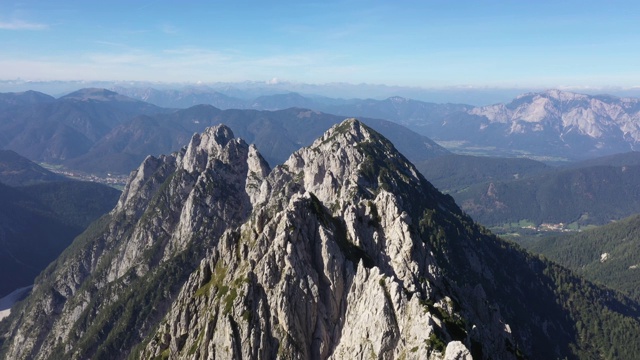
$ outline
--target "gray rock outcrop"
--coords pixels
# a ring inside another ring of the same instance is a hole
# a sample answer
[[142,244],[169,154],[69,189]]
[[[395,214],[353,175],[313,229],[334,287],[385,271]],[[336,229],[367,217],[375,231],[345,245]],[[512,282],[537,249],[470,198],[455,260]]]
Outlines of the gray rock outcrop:
[[[312,145],[293,154],[289,160],[272,171],[263,183],[253,205],[254,211],[250,220],[235,231],[227,232],[216,249],[201,264],[185,285],[161,326],[142,354],[143,359],[166,355],[177,358],[298,358],[302,359],[351,358],[442,358],[446,353],[435,345],[451,341],[440,313],[434,316],[422,302],[430,301],[449,317],[462,317],[446,305],[450,298],[437,298],[435,288],[442,288],[439,270],[426,245],[412,230],[411,195],[435,208],[445,208],[453,206],[445,196],[431,198],[425,193],[397,195],[387,190],[398,186],[419,189],[424,181],[407,161],[377,135],[356,121],[350,120],[330,130]],[[376,173],[380,156],[381,151],[386,162],[394,165],[396,173]],[[462,357],[464,345],[460,344],[449,352]]]

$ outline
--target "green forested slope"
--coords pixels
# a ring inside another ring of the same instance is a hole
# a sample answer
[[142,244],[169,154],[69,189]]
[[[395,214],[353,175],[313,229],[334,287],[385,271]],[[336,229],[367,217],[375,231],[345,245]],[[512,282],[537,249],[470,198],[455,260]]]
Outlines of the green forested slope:
[[629,218],[594,229],[568,235],[543,238],[529,245],[530,250],[542,254],[593,281],[624,292],[635,299],[640,301],[640,215],[634,215]]
[[0,183],[0,297],[19,287],[30,285],[37,274],[59,255],[90,223],[113,208],[120,194],[118,190],[100,184],[74,181],[67,181],[19,187],[11,187]]
[[[501,308],[493,311],[500,311],[510,323],[521,327],[525,324],[545,323],[542,329],[531,325],[532,332],[518,335],[529,340],[517,345],[523,347],[522,352],[538,354],[533,358],[550,359],[558,356],[553,354],[567,354],[568,359],[633,359],[640,351],[640,343],[636,341],[640,335],[640,306],[638,302],[617,292],[595,284],[575,274],[566,268],[522,250],[518,245],[500,239],[464,216],[448,216],[437,211],[425,214],[420,223],[421,231],[427,231],[428,240],[435,250],[436,257],[450,279],[458,286],[469,290],[472,297],[478,295],[471,291],[481,285],[488,299],[500,299]],[[492,276],[488,279],[483,270],[478,271],[476,261],[493,270]],[[529,346],[546,342],[549,348],[532,350]]]
[[538,161],[524,158],[504,158],[451,154],[428,159],[415,164],[418,170],[433,184],[442,191],[450,193],[455,193],[463,190],[468,187],[493,181],[508,181],[515,180],[553,169],[552,167]]
[[613,220],[618,220],[635,213],[640,213],[640,166],[594,166],[584,168],[560,170],[513,181],[497,181],[473,186],[466,190],[452,194],[461,207],[477,221],[488,226],[495,226],[526,220],[536,225],[543,223],[575,223],[579,225],[601,225]]

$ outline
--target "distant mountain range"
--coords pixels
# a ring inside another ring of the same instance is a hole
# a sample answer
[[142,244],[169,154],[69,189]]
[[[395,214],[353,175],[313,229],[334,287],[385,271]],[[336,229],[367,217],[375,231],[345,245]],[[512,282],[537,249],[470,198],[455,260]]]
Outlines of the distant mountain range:
[[25,106],[45,103],[50,102],[54,102],[55,98],[50,96],[33,90],[17,93],[0,93],[0,110],[4,110],[11,107],[18,106]]
[[[105,167],[98,164],[86,166],[93,153],[108,154],[113,157],[108,163],[120,162],[126,164],[110,171],[128,171],[146,155],[167,152],[186,143],[193,132],[202,131],[206,125],[215,125],[208,119],[199,126],[170,124],[172,117],[157,114],[181,113],[173,116],[173,121],[187,114],[174,109],[210,104],[221,110],[259,110],[278,111],[292,108],[311,109],[314,116],[332,118],[323,128],[300,136],[311,140],[331,125],[347,117],[383,119],[397,123],[438,142],[456,153],[493,156],[526,157],[548,161],[561,161],[583,159],[636,150],[640,141],[640,99],[585,95],[555,90],[521,95],[509,103],[478,107],[462,104],[435,104],[395,96],[384,100],[364,99],[340,99],[317,96],[305,96],[293,92],[258,96],[250,99],[238,98],[204,87],[194,87],[181,90],[165,90],[120,87],[122,94],[102,89],[82,89],[57,99],[35,92],[0,94],[0,107],[5,109],[0,116],[0,148],[11,149],[34,160],[62,164],[79,169],[105,172]],[[301,142],[298,135],[290,132],[277,132],[270,135],[270,141],[283,145],[273,156],[268,149],[261,149],[270,162],[284,160],[287,155],[309,142]],[[253,112],[251,116],[273,120],[282,115],[279,126],[298,119],[285,119],[284,113],[270,114]],[[123,140],[113,145],[115,139],[122,136],[126,127],[130,127],[128,139],[137,143],[132,147]],[[218,122],[226,122],[226,115],[239,116],[224,112],[218,118]],[[413,158],[408,154],[412,161],[417,162],[425,159]],[[407,152],[411,146],[406,146],[400,151]],[[201,107],[190,112],[203,111]],[[153,135],[145,135],[148,129]],[[384,133],[394,141],[393,136]]]
[[[343,117],[296,108],[274,111],[236,110],[220,110],[211,106],[201,105],[167,114],[161,114],[154,116],[142,116],[117,126],[91,149],[87,154],[69,163],[79,168],[93,170],[91,166],[111,164],[110,168],[121,172],[127,169],[131,169],[148,154],[159,154],[186,145],[193,134],[207,127],[223,123],[231,127],[236,133],[255,144],[271,165],[281,164],[292,152],[309,143],[331,126],[343,120]],[[394,141],[405,155],[416,162],[449,153],[449,152],[431,140],[397,124],[383,120],[371,119],[362,120]],[[124,168],[117,168],[118,163],[109,160],[113,154],[119,162],[123,153],[129,155],[131,162]]]
[[[62,165],[71,169],[100,174],[113,173],[129,174],[146,156],[170,152],[187,144],[193,134],[213,125],[224,123],[229,125],[240,135],[256,144],[271,164],[281,163],[294,151],[309,143],[331,126],[343,120],[344,116],[333,115],[304,109],[292,108],[278,111],[236,110],[221,110],[209,105],[196,105],[187,109],[175,110],[159,107],[103,89],[83,89],[57,99],[43,97],[27,106],[15,105],[0,115],[0,147],[13,150],[35,161]],[[367,123],[397,143],[400,150],[413,161],[420,161],[449,152],[429,139],[392,122],[374,119],[362,119]],[[1,94],[7,98],[26,98],[25,94]]]
[[293,107],[306,108],[347,117],[368,117],[385,119],[399,123],[415,131],[445,144],[455,151],[483,155],[501,155],[538,157],[547,160],[583,159],[640,149],[640,100],[635,98],[621,98],[605,95],[592,96],[556,90],[523,94],[508,103],[477,107],[463,104],[436,104],[394,96],[384,100],[364,99],[338,99],[304,96],[297,93],[271,94],[252,99],[235,99],[212,90],[207,98],[200,93],[196,96],[192,92],[160,91],[146,90],[156,95],[140,97],[141,91],[123,88],[118,90],[128,95],[163,106],[178,105],[178,100],[188,98],[187,105],[201,100],[223,109],[230,107],[264,110],[278,110]]
[[[127,174],[147,156],[170,152],[187,144],[193,134],[209,126],[225,123],[240,136],[255,144],[271,165],[280,164],[294,151],[308,144],[328,128],[349,116],[359,116],[366,123],[386,136],[440,189],[451,193],[465,210],[485,225],[493,226],[515,222],[550,223],[602,224],[640,211],[635,201],[637,161],[631,152],[624,161],[607,158],[600,165],[613,165],[612,161],[622,162],[618,168],[607,167],[548,172],[548,165],[528,159],[502,159],[453,155],[430,139],[409,129],[431,134],[448,144],[457,144],[456,151],[473,148],[478,152],[531,154],[538,157],[569,158],[591,157],[634,148],[639,134],[640,100],[575,94],[553,90],[541,93],[522,95],[510,103],[481,107],[451,104],[433,104],[396,97],[383,100],[333,99],[320,97],[310,98],[294,93],[261,96],[249,101],[195,89],[188,91],[140,91],[130,94],[151,99],[173,100],[175,105],[207,100],[230,106],[243,105],[254,109],[220,109],[210,105],[197,105],[177,110],[160,107],[104,89],[82,89],[57,99],[34,92],[0,94],[0,103],[6,107],[0,115],[0,146],[40,162],[59,164],[71,169],[100,174],[112,173]],[[338,115],[293,106],[324,108]],[[379,120],[362,116],[385,118],[392,121]]]
[[169,108],[185,109],[197,105],[205,104],[212,105],[221,109],[241,109],[248,108],[246,100],[232,97],[211,89],[200,87],[189,87],[182,90],[167,89],[162,90],[151,88],[135,88],[115,87],[113,90],[124,95],[152,104],[162,107]]
[[450,113],[473,110],[474,106],[462,104],[440,104],[426,102],[395,96],[382,100],[352,98],[354,99],[334,98],[323,96],[307,96],[294,92],[290,92],[262,95],[250,98],[241,98],[233,97],[212,89],[202,88],[187,88],[183,90],[159,90],[151,88],[140,89],[136,88],[116,87],[114,90],[130,97],[163,107],[187,108],[199,104],[207,104],[222,109],[282,110],[293,107],[310,109],[347,117],[357,116],[383,119],[399,123],[406,126],[410,125],[418,128],[426,122],[438,121]]
[[447,146],[451,151],[485,155],[525,156],[547,160],[562,159],[583,159],[640,149],[640,99],[618,98],[610,96],[592,96],[552,90],[546,92],[521,95],[510,103],[480,107],[458,104],[432,104],[396,97],[383,100],[364,100],[348,104],[316,107],[323,111],[348,116],[366,116],[379,117],[400,123]]
[[23,102],[6,109],[0,113],[0,148],[12,150],[34,161],[60,164],[86,153],[94,143],[103,137],[115,126],[141,114],[150,114],[169,111],[150,104],[123,96],[107,90],[99,89],[84,89],[55,100],[44,96],[35,97],[33,93],[11,94],[0,94],[0,98],[35,99],[27,104]]
[[[507,147],[516,150],[547,154],[551,156],[563,154],[577,158],[587,158],[591,154],[601,155],[640,149],[640,99],[618,98],[610,96],[592,96],[552,90],[541,93],[527,94],[520,96],[510,103],[475,108],[468,112],[477,123],[476,127],[479,132],[489,134],[496,133],[508,141]],[[488,135],[485,142],[477,142],[481,145],[492,145]]]

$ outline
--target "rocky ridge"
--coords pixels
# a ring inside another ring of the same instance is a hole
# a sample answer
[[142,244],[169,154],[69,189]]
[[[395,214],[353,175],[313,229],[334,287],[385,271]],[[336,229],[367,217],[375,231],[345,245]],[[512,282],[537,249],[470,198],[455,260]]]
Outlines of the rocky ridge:
[[[438,268],[429,256],[427,246],[412,234],[410,211],[414,211],[406,198],[395,196],[385,186],[407,187],[424,182],[411,165],[388,143],[356,121],[350,121],[333,128],[311,146],[295,153],[287,162],[273,170],[261,187],[261,195],[255,200],[253,217],[237,231],[228,233],[214,251],[188,280],[164,322],[143,353],[142,359],[169,354],[206,358],[362,358],[374,355],[385,359],[411,355],[440,358],[447,350],[436,351],[428,341],[442,326],[442,320],[425,310],[422,300],[434,297],[433,286],[440,286]],[[413,194],[435,207],[449,208],[455,206],[449,198],[425,193]],[[377,173],[380,155],[397,167],[398,173]],[[461,342],[448,349],[449,354],[470,353]],[[437,306],[459,317],[452,309],[446,309],[449,298],[437,299]],[[450,341],[450,336],[445,330],[439,335]],[[382,149],[368,147],[373,144],[386,146]],[[373,155],[368,150],[384,152]],[[509,335],[498,331],[497,337]],[[496,354],[505,349],[494,349]]]
[[[175,154],[158,158],[148,157],[132,176],[115,209],[81,236],[65,253],[44,272],[34,288],[32,297],[39,300],[25,305],[30,315],[12,329],[15,346],[9,346],[6,352],[8,358],[110,357],[114,349],[133,345],[152,327],[180,285],[201,259],[205,248],[213,246],[226,228],[238,226],[251,211],[249,196],[253,182],[269,171],[253,147],[238,139],[225,127],[209,128],[203,135],[195,135],[188,147]],[[123,319],[108,311],[120,311],[130,308],[129,318]],[[139,333],[129,334],[131,324],[121,324],[125,320],[134,322]],[[111,328],[110,333],[104,333],[104,328]],[[253,180],[247,180],[250,173]]]
[[148,157],[132,176],[114,211],[93,226],[41,275],[30,297],[14,309],[10,317],[0,324],[1,354],[11,359],[238,358],[418,358],[441,359],[499,358],[504,359],[574,357],[582,352],[592,355],[605,351],[590,343],[594,335],[576,336],[575,321],[629,320],[639,334],[638,309],[610,292],[597,297],[597,307],[586,316],[563,307],[563,294],[552,281],[558,274],[578,284],[568,272],[531,256],[484,231],[463,214],[451,198],[436,191],[386,139],[353,118],[331,128],[308,148],[303,148],[271,171],[255,148],[236,138],[225,125],[208,129],[179,152],[158,158]]
[[469,111],[470,114],[486,117],[490,123],[503,123],[509,125],[509,133],[519,133],[536,132],[551,130],[558,132],[561,138],[573,132],[595,139],[605,139],[609,137],[620,137],[633,146],[637,146],[640,141],[640,100],[632,98],[618,98],[607,96],[592,96],[556,90],[550,90],[540,93],[523,94],[508,104],[499,104],[474,108]]

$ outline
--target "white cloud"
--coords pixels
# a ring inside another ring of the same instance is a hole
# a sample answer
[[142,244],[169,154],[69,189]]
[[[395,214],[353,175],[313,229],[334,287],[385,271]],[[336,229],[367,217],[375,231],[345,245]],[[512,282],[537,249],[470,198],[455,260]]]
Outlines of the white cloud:
[[259,56],[254,56],[233,50],[214,50],[195,47],[173,48],[157,52],[138,49],[118,47],[119,44],[98,42],[105,45],[104,49],[114,51],[94,51],[68,56],[52,55],[33,58],[0,59],[0,79],[17,77],[44,80],[132,80],[155,81],[239,81],[263,79],[278,84],[282,78],[294,78],[300,81],[314,81],[320,76],[326,81],[357,81],[353,74],[362,74],[367,71],[360,66],[351,66],[343,64],[341,57],[320,52],[306,52]]
[[161,26],[161,28],[162,32],[169,35],[177,34],[179,32],[179,28],[170,24],[165,24]]
[[130,65],[143,64],[148,63],[153,60],[150,56],[144,53],[138,52],[127,52],[123,53],[96,53],[86,54],[86,58],[89,60],[88,64],[105,65]]
[[49,28],[48,24],[34,23],[28,22],[20,20],[12,20],[8,22],[0,21],[0,29],[3,30],[45,30]]

